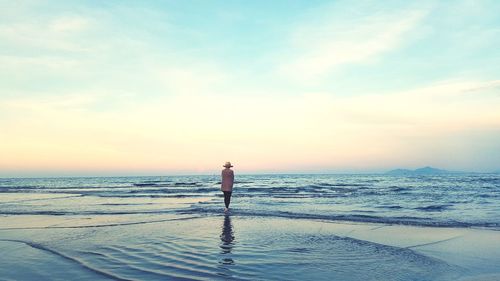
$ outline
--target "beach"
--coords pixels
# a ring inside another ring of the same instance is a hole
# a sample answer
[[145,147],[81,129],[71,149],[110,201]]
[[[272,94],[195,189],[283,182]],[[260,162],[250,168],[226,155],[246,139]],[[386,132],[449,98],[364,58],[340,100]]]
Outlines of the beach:
[[199,217],[163,215],[157,218],[141,217],[132,218],[108,217],[95,218],[85,217],[55,218],[51,216],[25,216],[19,217],[5,216],[0,219],[2,226],[0,244],[2,250],[0,275],[5,280],[242,280],[457,280],[498,280],[500,276],[500,234],[496,231],[477,229],[420,227],[359,223],[345,223],[277,218],[249,218],[231,214]]
[[[443,215],[423,222],[415,218],[428,212],[415,208],[417,212],[395,224],[396,216],[383,218],[382,213],[365,217],[353,214],[347,216],[349,205],[337,206],[348,199],[330,194],[332,208],[344,210],[343,217],[321,205],[310,201],[318,192],[318,188],[309,187],[309,194],[297,192],[295,196],[287,196],[304,203],[284,202],[285,192],[267,192],[263,197],[245,197],[245,192],[262,193],[265,188],[276,188],[283,183],[269,183],[279,179],[296,183],[319,178],[324,186],[333,189],[364,189],[382,190],[383,180],[369,184],[360,177],[318,176],[297,177],[267,176],[248,176],[245,183],[239,183],[240,197],[236,186],[232,209],[227,215],[223,211],[222,199],[216,187],[218,183],[215,177],[186,177],[153,179],[149,178],[35,180],[39,185],[21,185],[18,179],[2,185],[0,216],[0,279],[5,280],[500,280],[500,232],[493,219],[483,219],[483,225],[473,225],[470,219],[458,221],[452,226],[450,220],[439,220]],[[245,203],[246,198],[263,205],[260,209]],[[359,206],[353,206],[348,212],[359,211]],[[347,192],[337,190],[336,195],[345,196]],[[358,184],[347,184],[354,179]],[[112,181],[121,187],[112,187]],[[274,201],[264,201],[275,196]]]

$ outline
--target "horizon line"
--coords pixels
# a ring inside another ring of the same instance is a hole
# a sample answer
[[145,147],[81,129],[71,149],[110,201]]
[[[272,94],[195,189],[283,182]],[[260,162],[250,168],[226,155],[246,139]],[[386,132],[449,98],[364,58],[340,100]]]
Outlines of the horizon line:
[[[170,174],[156,175],[152,174],[144,175],[53,175],[31,176],[0,176],[0,179],[39,179],[46,178],[44,179],[57,178],[117,178],[124,177],[122,178],[145,177],[178,177],[201,176],[218,176],[218,174],[191,174],[188,173],[184,174]],[[286,172],[264,173],[238,173],[238,175],[249,176],[283,175],[377,175],[400,176],[388,173],[393,170],[378,172]],[[432,175],[467,174],[498,174],[500,171],[477,172],[469,171],[446,171],[442,173],[432,174],[413,174],[416,175]]]

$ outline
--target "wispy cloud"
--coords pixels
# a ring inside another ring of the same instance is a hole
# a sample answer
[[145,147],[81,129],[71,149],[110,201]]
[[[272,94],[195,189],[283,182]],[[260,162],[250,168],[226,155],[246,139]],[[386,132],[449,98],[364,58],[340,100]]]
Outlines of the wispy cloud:
[[89,19],[84,17],[78,16],[63,16],[52,21],[49,26],[50,28],[51,29],[57,32],[75,32],[82,31],[89,27],[90,23]]
[[160,82],[161,88],[165,90],[165,93],[172,94],[193,94],[204,95],[214,93],[216,89],[227,81],[229,74],[216,65],[202,62],[196,62],[196,63],[177,65],[172,65],[168,66],[164,65],[155,67],[154,72],[156,77]]
[[[18,118],[16,123],[6,121],[0,123],[5,132],[11,132],[12,137],[3,141],[4,167],[17,154],[28,151],[41,159],[45,152],[36,150],[41,144],[53,150],[55,154],[65,153],[72,156],[60,164],[73,166],[76,162],[88,170],[95,164],[93,159],[101,159],[105,165],[136,167],[147,170],[159,167],[188,169],[195,161],[202,169],[210,169],[213,160],[219,157],[237,158],[248,169],[280,167],[290,168],[297,164],[295,160],[301,159],[301,165],[368,167],[384,161],[394,161],[403,154],[407,159],[399,161],[408,165],[419,164],[417,154],[425,152],[431,143],[475,130],[492,132],[500,128],[500,96],[487,94],[496,81],[474,81],[456,82],[445,81],[410,91],[396,92],[392,94],[338,97],[329,93],[309,93],[298,96],[281,97],[271,96],[231,96],[229,92],[221,95],[201,95],[195,92],[188,92],[172,97],[159,96],[147,102],[131,103],[121,111],[91,112],[74,110],[87,106],[104,96],[96,94],[82,93],[59,100],[45,99],[16,99],[0,104],[3,113],[23,111],[27,118]],[[463,96],[472,90],[476,93],[473,101]],[[23,132],[37,135],[36,141],[27,138]],[[274,155],[263,164],[258,160]],[[55,147],[54,143],[63,143],[62,147]],[[80,149],[73,151],[69,144]],[[128,165],[126,159],[135,159]]]
[[327,74],[339,67],[349,64],[369,62],[379,56],[404,44],[408,34],[420,23],[428,12],[424,10],[403,11],[397,14],[367,14],[354,20],[338,20],[335,16],[322,21],[300,27],[292,33],[292,44],[285,61],[279,67],[278,71],[289,78],[296,79],[306,82],[319,81]]
[[35,20],[23,22],[5,23],[0,25],[0,37],[4,41],[3,43],[11,48],[21,48],[25,50],[32,48],[37,48],[39,52],[52,51],[67,51],[71,52],[88,51],[90,46],[81,43],[77,33],[84,31],[89,25],[89,20],[82,17],[63,17],[50,20]]

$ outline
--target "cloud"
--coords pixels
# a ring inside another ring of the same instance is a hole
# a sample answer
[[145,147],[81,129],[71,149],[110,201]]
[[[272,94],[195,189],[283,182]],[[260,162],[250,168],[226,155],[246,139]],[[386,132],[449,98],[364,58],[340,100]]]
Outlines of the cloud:
[[90,24],[90,23],[89,19],[84,17],[78,16],[62,16],[64,17],[60,17],[53,20],[49,23],[49,28],[54,31],[59,32],[77,32],[82,31],[88,28]]
[[0,63],[5,69],[9,69],[9,71],[24,72],[28,70],[32,70],[36,68],[42,69],[46,73],[48,71],[63,71],[61,72],[72,70],[81,63],[74,59],[61,57],[51,56],[18,56],[14,55],[6,56],[0,56]]
[[359,63],[365,63],[385,53],[398,47],[404,43],[405,36],[415,29],[428,12],[421,10],[416,10],[395,14],[386,14],[380,15],[376,13],[352,20],[339,21],[333,16],[326,21],[302,26],[292,33],[292,45],[286,59],[278,68],[278,72],[291,79],[307,82],[321,80],[328,73],[344,65]]
[[220,86],[229,79],[229,74],[215,64],[200,62],[187,64],[187,63],[178,62],[176,65],[158,65],[153,71],[155,74],[155,78],[159,80],[161,86],[165,91],[166,93],[175,94],[187,94],[204,95],[212,93],[216,90],[217,86]]
[[47,51],[59,51],[76,52],[89,51],[89,46],[82,43],[77,34],[83,31],[89,26],[89,20],[82,17],[72,18],[65,17],[63,18],[57,18],[53,20],[36,20],[21,22],[13,22],[0,24],[0,37],[4,41],[3,44],[12,48],[28,49],[35,50],[39,53]]
[[[246,170],[279,168],[283,170],[304,167],[376,167],[384,163],[414,164],[418,161],[437,159],[442,152],[432,150],[432,158],[426,150],[433,145],[445,148],[443,139],[452,140],[455,135],[466,135],[472,130],[490,132],[500,129],[500,96],[486,94],[497,81],[445,81],[413,90],[381,95],[349,96],[336,96],[331,93],[309,93],[295,96],[261,95],[256,97],[248,95],[233,95],[229,92],[206,95],[188,91],[175,96],[159,96],[152,100],[131,103],[117,111],[92,112],[77,110],[102,97],[91,93],[79,93],[61,100],[34,98],[30,100],[24,98],[1,103],[2,114],[23,112],[22,117],[0,121],[1,130],[10,136],[0,147],[3,156],[0,167],[5,167],[22,159],[28,165],[51,165],[77,167],[84,169],[112,167],[118,169],[156,170],[160,167],[173,170],[198,168],[210,170],[218,159],[238,159]],[[455,159],[470,152],[474,147],[464,138],[461,152],[455,152]],[[467,95],[474,88],[473,100]],[[18,156],[30,154],[25,159]]]
[[21,98],[13,98],[0,100],[0,108],[16,112],[21,111],[27,112],[27,111],[52,114],[56,111],[63,110],[84,109],[102,99],[107,94],[94,92],[87,92],[73,93],[64,95],[37,97],[28,98],[26,94],[17,94]]

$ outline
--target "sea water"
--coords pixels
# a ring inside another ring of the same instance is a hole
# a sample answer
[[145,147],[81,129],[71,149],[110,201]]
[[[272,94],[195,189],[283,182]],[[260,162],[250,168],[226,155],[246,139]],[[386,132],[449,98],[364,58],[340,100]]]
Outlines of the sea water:
[[[500,228],[500,174],[461,174],[398,176],[377,174],[369,175],[237,175],[232,198],[233,212],[240,216],[255,216],[301,218],[342,221],[372,222],[429,226],[474,227]],[[185,214],[217,214],[223,207],[219,175],[191,176],[111,177],[45,178],[0,178],[0,214],[13,215],[19,214],[76,215],[153,214],[162,213]]]
[[[464,276],[497,273],[498,256],[496,231],[500,229],[500,174],[454,174],[433,176],[353,175],[237,175],[229,214],[225,215],[219,175],[184,176],[0,179],[0,279],[13,280],[343,280],[456,280]],[[475,231],[488,232],[487,236],[480,234],[484,241],[475,241],[478,247],[486,243],[493,251],[457,256],[453,263],[439,258],[440,252],[417,251],[415,247],[449,242],[453,245],[465,228]],[[408,225],[391,234],[400,241],[391,245],[364,240],[363,235],[375,235],[386,225]],[[405,237],[405,231],[429,231],[421,225],[444,230],[437,235]]]

